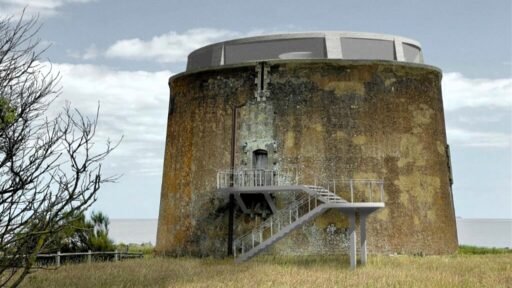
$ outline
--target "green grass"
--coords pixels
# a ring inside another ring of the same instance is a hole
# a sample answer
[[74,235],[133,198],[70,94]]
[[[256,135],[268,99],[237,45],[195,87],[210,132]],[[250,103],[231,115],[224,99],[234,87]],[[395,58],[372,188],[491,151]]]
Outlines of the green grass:
[[503,254],[512,253],[512,249],[504,248],[489,248],[473,246],[465,245],[464,245],[459,246],[458,254],[473,255],[496,254]]
[[162,258],[158,257],[128,260],[119,262],[68,265],[55,270],[39,270],[28,277],[21,287],[220,287],[224,288],[231,287],[444,287],[512,287],[512,253],[471,255],[458,253],[454,255],[417,257],[413,256],[370,256],[368,264],[355,270],[349,269],[348,258],[341,256],[331,256],[327,257],[313,256],[284,257],[260,256],[246,263],[235,265],[232,259]]
[[126,251],[132,253],[141,253],[145,255],[146,256],[152,256],[154,253],[154,246],[150,243],[135,244],[133,243],[127,244],[121,243],[116,245],[116,249],[119,251]]

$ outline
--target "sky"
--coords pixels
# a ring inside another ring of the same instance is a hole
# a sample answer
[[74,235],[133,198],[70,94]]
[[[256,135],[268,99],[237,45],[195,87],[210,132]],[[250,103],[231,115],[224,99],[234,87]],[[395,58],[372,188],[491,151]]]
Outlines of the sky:
[[229,39],[269,33],[312,31],[351,31],[393,34],[415,39],[421,43],[426,64],[437,66],[443,70],[442,86],[448,139],[451,148],[454,183],[453,188],[456,216],[466,218],[512,218],[512,0],[455,1],[423,0],[372,1],[368,0],[306,1],[243,1],[95,0],[0,0],[0,18],[18,14],[26,6],[26,16],[37,15],[42,26],[38,35],[43,44],[50,45],[42,60],[52,65],[54,71],[60,71],[62,93],[51,109],[59,109],[67,101],[86,114],[92,115],[100,104],[97,145],[123,137],[122,143],[105,162],[103,169],[105,175],[122,175],[117,183],[103,186],[92,209],[102,211],[112,218],[158,218],[169,93],[167,83],[168,77],[185,70],[187,55],[193,50],[208,44]]

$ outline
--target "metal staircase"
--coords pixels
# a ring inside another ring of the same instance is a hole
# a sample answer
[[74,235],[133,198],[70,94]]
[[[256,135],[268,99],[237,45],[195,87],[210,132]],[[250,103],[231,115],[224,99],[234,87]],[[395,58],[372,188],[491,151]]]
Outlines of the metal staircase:
[[273,244],[304,224],[312,220],[329,208],[333,208],[331,204],[348,203],[347,201],[321,186],[316,186],[304,185],[304,195],[287,207],[279,210],[255,228],[249,233],[242,236],[235,240],[233,248],[233,253],[236,258],[236,262],[243,262],[260,253]]
[[[373,212],[384,207],[384,181],[375,179],[345,179],[322,182],[322,185],[317,185],[317,178],[315,177],[314,185],[304,185],[299,182],[298,174],[294,175],[283,171],[265,170],[227,170],[217,172],[217,194],[222,195],[233,195],[244,214],[249,212],[240,195],[263,194],[272,211],[272,215],[259,224],[248,233],[238,238],[232,242],[235,261],[239,263],[247,260],[257,255],[296,229],[320,215],[328,209],[337,209],[349,218],[349,247],[351,267],[356,268],[356,241],[355,224],[356,212],[359,216],[361,232],[361,263],[366,263],[366,217]],[[293,201],[281,209],[277,209],[271,194],[283,192],[292,194]]]
[[325,188],[321,186],[304,185],[304,188],[305,187],[312,191],[316,193],[321,200],[325,203],[347,203],[347,201]]

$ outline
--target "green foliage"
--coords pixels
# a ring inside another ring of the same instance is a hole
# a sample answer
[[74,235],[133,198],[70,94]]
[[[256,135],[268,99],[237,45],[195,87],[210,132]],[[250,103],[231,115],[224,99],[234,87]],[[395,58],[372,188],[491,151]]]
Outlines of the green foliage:
[[110,222],[108,216],[107,216],[101,212],[92,212],[90,224],[94,227],[89,239],[89,245],[92,251],[113,251],[115,248],[113,241],[108,237],[109,226]]
[[493,254],[501,254],[512,253],[512,249],[504,248],[491,248],[481,247],[466,245],[460,245],[458,250],[458,254],[474,255]]
[[89,240],[89,244],[88,242],[91,251],[111,251],[115,250],[115,247],[112,240],[108,238],[108,236],[104,234],[99,235],[101,236],[95,236],[93,235]]
[[46,250],[48,252],[54,252],[58,251],[65,252],[87,252],[88,250],[95,251],[112,251],[116,248],[112,240],[108,237],[109,219],[106,215],[101,212],[92,212],[90,221],[89,219],[88,221],[83,213],[77,214],[69,214],[66,219],[65,228],[53,236]]
[[10,104],[9,100],[1,96],[0,97],[0,128],[5,127],[5,126],[13,123],[16,119],[16,109]]
[[138,244],[132,243],[127,244],[121,243],[117,245],[116,246],[118,251],[125,251],[131,253],[141,253],[145,255],[152,255],[154,252],[154,246],[149,242],[147,243]]

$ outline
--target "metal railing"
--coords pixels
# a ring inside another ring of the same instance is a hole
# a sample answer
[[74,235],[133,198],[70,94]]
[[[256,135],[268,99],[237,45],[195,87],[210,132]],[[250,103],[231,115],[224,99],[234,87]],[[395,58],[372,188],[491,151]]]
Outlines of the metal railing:
[[316,177],[310,183],[299,183],[298,173],[294,172],[275,170],[263,170],[256,169],[252,170],[237,170],[233,171],[229,170],[221,171],[217,173],[217,189],[233,187],[253,187],[299,185],[309,185],[320,186],[345,199],[350,202],[384,202],[384,181],[380,179],[346,179],[323,181]]
[[384,180],[380,179],[350,179],[346,180],[344,179],[342,180],[333,180],[322,183],[320,185],[316,184],[316,185],[321,186],[328,190],[352,203],[357,202],[384,202]]
[[233,171],[229,170],[221,171],[217,172],[217,189],[220,189],[232,187],[247,187],[270,186],[276,186],[291,185],[295,183],[290,175],[291,174],[276,170],[250,169],[252,170],[237,170]]
[[291,225],[305,215],[311,212],[315,208],[324,203],[318,199],[318,196],[313,196],[308,194],[303,196],[286,208],[278,210],[277,212],[268,218],[250,232],[236,239],[233,244],[233,254],[235,258],[239,255],[241,255],[256,247],[266,240],[281,232],[282,229]]
[[[86,261],[87,263],[91,263],[93,260],[93,258],[100,257],[100,259],[111,259],[116,262],[121,260],[124,258],[143,258],[143,253],[131,252],[122,252],[117,250],[115,251],[102,251],[94,252],[90,251],[86,252],[81,252],[63,253],[59,252],[50,254],[39,254],[35,257],[38,261],[44,259],[52,259],[51,263],[58,267],[60,266],[63,258],[75,258],[80,257]],[[44,261],[48,264],[50,262]]]

